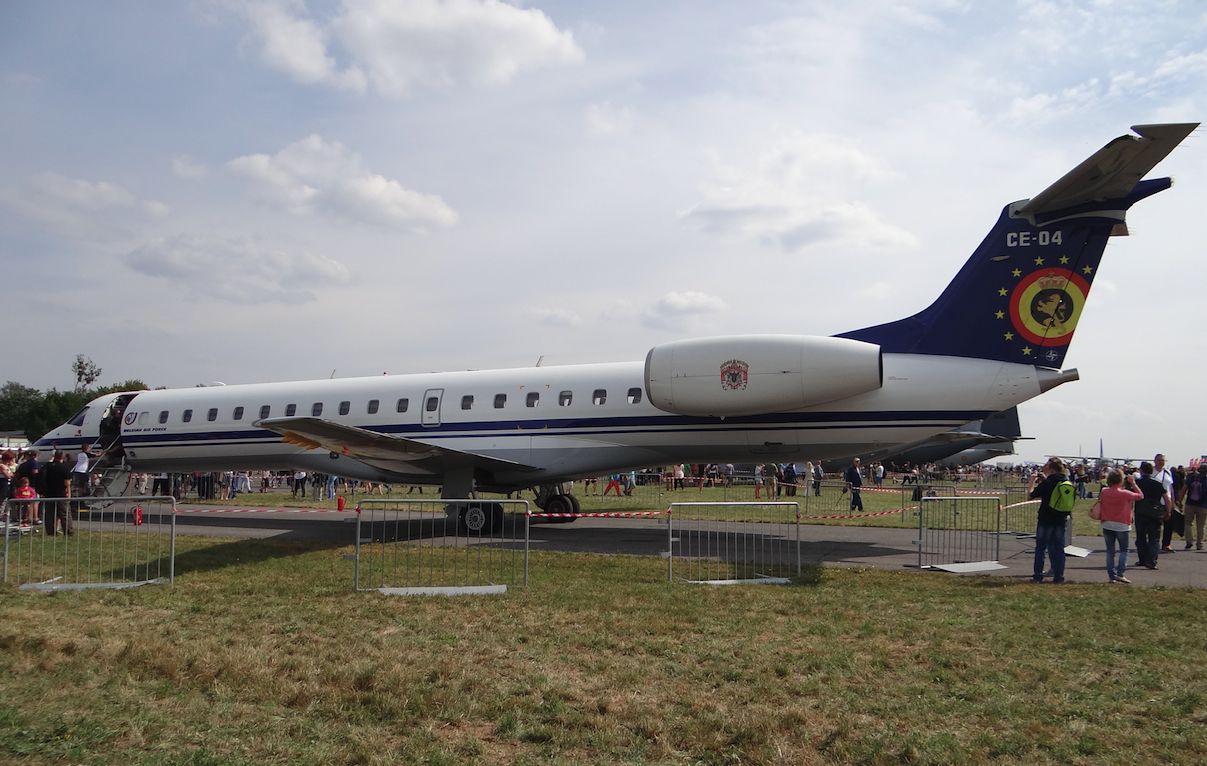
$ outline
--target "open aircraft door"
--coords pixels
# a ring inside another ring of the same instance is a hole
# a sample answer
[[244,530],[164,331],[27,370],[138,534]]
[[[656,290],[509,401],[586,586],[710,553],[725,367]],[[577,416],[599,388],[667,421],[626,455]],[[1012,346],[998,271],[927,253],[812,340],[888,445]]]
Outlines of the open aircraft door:
[[426,427],[435,426],[439,426],[441,422],[440,417],[440,411],[443,389],[430,389],[425,392],[423,400],[422,425]]

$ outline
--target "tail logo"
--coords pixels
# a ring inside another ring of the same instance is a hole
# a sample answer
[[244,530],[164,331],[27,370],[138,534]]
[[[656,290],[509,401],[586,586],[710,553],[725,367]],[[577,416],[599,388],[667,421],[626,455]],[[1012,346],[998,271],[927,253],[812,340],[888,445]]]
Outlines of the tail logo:
[[1089,290],[1089,282],[1066,268],[1050,268],[1036,271],[1021,279],[1010,294],[1009,304],[1012,323],[1024,340],[1042,346],[1064,346],[1069,344],[1085,303]]

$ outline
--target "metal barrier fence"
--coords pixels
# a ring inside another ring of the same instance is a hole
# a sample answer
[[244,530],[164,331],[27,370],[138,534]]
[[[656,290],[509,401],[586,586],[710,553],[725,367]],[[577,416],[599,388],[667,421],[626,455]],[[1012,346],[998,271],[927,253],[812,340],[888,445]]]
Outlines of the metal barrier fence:
[[355,561],[354,590],[359,591],[373,590],[393,595],[452,595],[466,593],[501,593],[510,585],[527,585],[527,559],[529,503],[523,500],[434,499],[430,500],[362,500],[357,504],[356,551],[349,557]]
[[[3,583],[17,583],[21,590],[64,590],[98,588],[124,588],[174,582],[177,512],[172,497],[135,496],[108,499],[100,502],[87,498],[8,499],[0,508],[4,526],[3,561]],[[13,516],[40,514],[42,522],[23,524]],[[169,507],[155,513],[145,513],[142,505],[162,504]],[[54,533],[60,525],[64,531]]]
[[766,583],[782,583],[792,576],[800,576],[802,569],[800,546],[800,507],[797,502],[772,502],[742,503],[672,503],[668,509],[668,580],[720,584],[755,582]]
[[945,498],[937,497],[923,498],[919,512],[918,568],[948,565],[996,562],[1000,559],[1000,534],[1002,530],[1001,499],[997,496]]

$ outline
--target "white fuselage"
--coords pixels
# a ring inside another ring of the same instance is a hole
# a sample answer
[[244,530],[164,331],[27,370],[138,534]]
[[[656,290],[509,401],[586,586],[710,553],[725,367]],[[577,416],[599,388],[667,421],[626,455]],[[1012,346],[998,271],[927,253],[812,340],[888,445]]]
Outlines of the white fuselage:
[[[674,462],[750,462],[754,460],[834,459],[916,441],[1015,405],[1041,393],[1036,367],[968,358],[885,353],[882,388],[794,412],[726,418],[676,415],[654,408],[646,395],[642,362],[401,375],[364,378],[207,387],[139,392],[127,405],[120,429],[128,465],[139,471],[182,471],[232,469],[303,469],[373,480],[439,484],[442,477],[407,464],[372,465],[324,450],[310,450],[282,441],[281,435],[253,425],[262,418],[315,416],[333,422],[537,469],[496,471],[485,487],[526,486]],[[79,425],[64,425],[46,435],[38,446],[72,448],[95,437],[107,397],[95,401]]]

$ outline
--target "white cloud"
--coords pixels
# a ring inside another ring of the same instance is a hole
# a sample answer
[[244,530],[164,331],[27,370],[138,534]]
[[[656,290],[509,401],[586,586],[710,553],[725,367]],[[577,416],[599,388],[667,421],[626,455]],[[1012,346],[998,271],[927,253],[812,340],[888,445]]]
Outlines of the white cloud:
[[605,101],[601,103],[588,106],[585,116],[585,121],[588,134],[593,136],[628,135],[632,127],[635,117],[635,111],[630,107],[613,107],[610,102]]
[[171,211],[169,206],[165,203],[154,200],[144,200],[141,205],[142,211],[147,218],[154,219],[162,219],[167,217]]
[[[129,236],[129,232],[123,224],[126,214],[137,207],[138,201],[135,195],[120,185],[103,181],[95,182],[79,179],[72,179],[57,173],[43,172],[30,177],[22,187],[0,188],[0,201],[26,219],[73,238],[109,241]],[[144,213],[151,213],[151,209],[144,209]]]
[[[344,0],[340,14],[325,24],[304,16],[306,6],[299,0],[258,0],[242,5],[263,44],[264,62],[304,83],[320,83],[360,92],[371,86],[379,92],[396,97],[419,87],[444,87],[464,82],[493,85],[507,82],[522,71],[582,61],[583,53],[569,32],[560,30],[538,9],[523,9],[495,0]],[[330,48],[337,42],[349,63],[341,68]]]
[[567,309],[557,308],[538,308],[532,310],[531,314],[537,318],[540,323],[551,326],[566,327],[576,326],[580,325],[582,321],[580,316],[576,313]]
[[172,162],[172,168],[173,174],[179,178],[186,179],[197,179],[207,177],[210,169],[203,163],[198,162],[188,155],[174,155]]
[[862,182],[879,182],[895,177],[891,170],[883,163],[834,137],[812,136],[797,133],[781,138],[748,169],[718,167],[713,184],[704,191],[705,200],[679,214],[709,234],[743,236],[793,252],[818,244],[835,242],[875,247],[914,247],[917,243],[913,234],[884,222],[862,201],[844,199],[854,195],[851,187]]
[[42,196],[49,201],[80,209],[97,210],[132,207],[135,203],[135,196],[119,185],[106,182],[92,182],[76,179],[70,179],[57,173],[45,172],[31,177],[30,185],[34,193]]
[[225,239],[187,233],[153,240],[127,254],[124,259],[130,267],[143,274],[165,280],[180,288],[234,302],[253,300],[286,303],[299,303],[315,300],[315,291],[348,282],[349,273],[342,263],[311,253],[290,253],[253,239]]
[[641,315],[641,323],[647,326],[662,329],[679,329],[685,325],[685,320],[695,316],[718,313],[724,311],[726,307],[722,299],[700,292],[689,291],[685,292],[670,292],[643,311]]
[[229,171],[249,181],[252,192],[261,201],[295,215],[303,216],[321,214],[387,227],[418,232],[453,226],[458,215],[438,196],[410,190],[365,168],[361,157],[338,142],[325,142],[320,135],[312,135],[286,147],[275,155],[255,154],[237,158],[225,164]]
[[893,289],[886,283],[882,281],[878,281],[856,292],[856,294],[862,297],[866,297],[878,300],[884,299],[893,293]]

